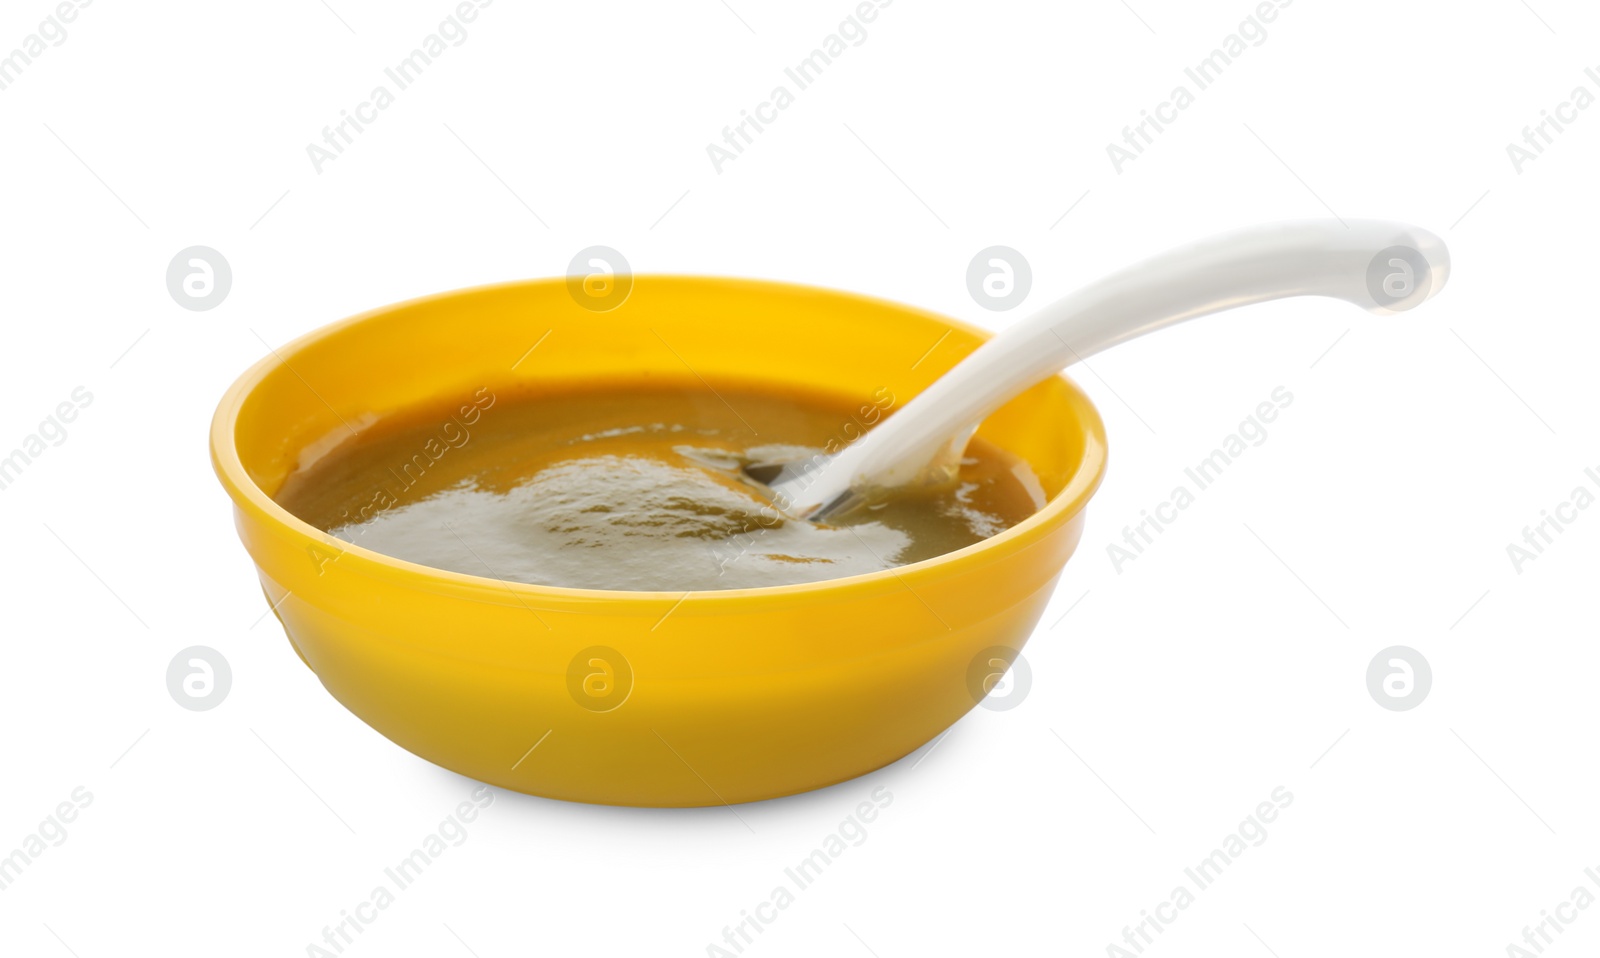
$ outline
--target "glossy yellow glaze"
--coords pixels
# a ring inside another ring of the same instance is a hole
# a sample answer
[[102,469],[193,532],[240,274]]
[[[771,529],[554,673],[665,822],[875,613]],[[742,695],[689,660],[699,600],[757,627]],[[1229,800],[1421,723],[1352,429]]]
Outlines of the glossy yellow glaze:
[[270,497],[301,461],[382,417],[452,396],[463,401],[537,380],[551,387],[627,377],[638,383],[803,387],[868,402],[886,388],[903,404],[984,341],[985,332],[925,311],[847,293],[758,281],[641,275],[623,305],[602,314],[579,307],[560,278],[466,290],[387,307],[327,327],[282,347],[244,374],[218,405],[211,432],[212,463],[235,505],[236,526],[291,643],[336,699],[382,734],[425,759],[493,785],[560,799],[621,805],[700,806],[771,798],[843,781],[897,760],[933,738],[975,705],[968,676],[974,656],[992,647],[1021,648],[1081,536],[1084,507],[1104,475],[1104,425],[1085,395],[1063,375],[1038,384],[989,418],[978,434],[1029,461],[1051,500],[1037,514],[992,538],[931,560],[868,575],[782,587],[691,593],[621,592],[524,585],[430,569],[345,543],[291,516]]

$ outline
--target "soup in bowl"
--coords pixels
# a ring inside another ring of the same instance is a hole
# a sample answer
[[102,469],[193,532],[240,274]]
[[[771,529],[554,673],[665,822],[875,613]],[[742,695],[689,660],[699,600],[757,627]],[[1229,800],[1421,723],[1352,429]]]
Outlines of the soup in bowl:
[[832,784],[890,764],[931,740],[982,699],[1031,634],[1082,531],[1084,510],[1106,467],[1104,425],[1085,395],[1063,375],[1023,392],[983,422],[951,481],[868,506],[825,526],[788,519],[762,502],[747,467],[838,451],[906,402],[986,340],[985,332],[931,313],[858,295],[761,281],[641,275],[620,307],[597,313],[577,301],[560,278],[460,291],[376,310],[319,330],[278,349],[242,376],[222,400],[212,425],[211,455],[266,596],[295,650],[337,700],[388,738],[424,759],[493,785],[552,798],[619,805],[702,806],[765,799]]

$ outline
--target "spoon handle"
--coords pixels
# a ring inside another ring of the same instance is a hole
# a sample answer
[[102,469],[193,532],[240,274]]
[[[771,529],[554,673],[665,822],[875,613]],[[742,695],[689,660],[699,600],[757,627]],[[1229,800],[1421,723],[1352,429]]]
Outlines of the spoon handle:
[[1371,220],[1309,220],[1251,227],[1180,247],[1106,277],[1041,309],[990,340],[855,443],[812,471],[774,483],[774,494],[790,513],[821,519],[847,502],[853,489],[901,486],[958,456],[978,424],[1012,397],[1063,368],[1113,346],[1192,318],[1265,301],[1296,296],[1326,296],[1345,300],[1380,315],[1401,312],[1420,304],[1442,288],[1449,273],[1449,256],[1443,241],[1428,231],[1401,223]]

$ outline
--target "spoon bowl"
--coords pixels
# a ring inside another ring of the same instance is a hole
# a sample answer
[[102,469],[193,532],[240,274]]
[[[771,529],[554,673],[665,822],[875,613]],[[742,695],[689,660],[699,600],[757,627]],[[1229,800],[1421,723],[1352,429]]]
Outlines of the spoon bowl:
[[[1033,631],[1082,532],[1085,508],[1106,468],[1105,428],[1088,398],[1064,376],[1049,377],[1003,404],[982,424],[982,437],[1028,462],[1049,500],[1035,515],[989,539],[933,559],[876,573],[791,586],[693,593],[607,591],[527,585],[422,567],[338,539],[296,518],[272,498],[291,472],[393,414],[458,397],[510,393],[522,385],[683,384],[714,405],[735,385],[824,391],[875,410],[874,399],[903,405],[988,338],[973,327],[922,310],[841,292],[734,279],[639,276],[626,303],[602,315],[579,306],[560,279],[467,290],[375,310],[282,345],[241,377],[220,402],[211,429],[211,455],[266,599],[296,651],[328,692],[358,718],[416,756],[492,785],[552,798],[618,805],[679,806],[734,804],[817,788],[870,772],[922,747],[983,699]],[[791,330],[803,327],[844,348],[825,355],[796,347]],[[858,437],[874,420],[865,414],[839,425],[840,443]]]

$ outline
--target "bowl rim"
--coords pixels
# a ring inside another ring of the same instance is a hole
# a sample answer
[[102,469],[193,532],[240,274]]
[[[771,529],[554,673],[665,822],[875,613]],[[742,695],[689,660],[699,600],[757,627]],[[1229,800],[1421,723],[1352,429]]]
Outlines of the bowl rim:
[[[962,548],[910,564],[852,576],[783,585],[720,590],[633,591],[543,585],[454,572],[404,560],[335,537],[290,513],[255,483],[244,466],[235,441],[238,415],[249,396],[285,359],[350,328],[401,311],[451,299],[511,289],[566,284],[566,277],[548,277],[491,283],[434,293],[376,307],[313,329],[274,349],[244,371],[220,398],[208,432],[212,467],[235,507],[311,546],[338,551],[340,562],[354,557],[357,570],[401,585],[470,600],[502,602],[507,596],[518,604],[531,597],[557,601],[655,604],[665,601],[680,605],[692,596],[697,607],[705,603],[732,606],[789,597],[910,587],[905,578],[923,579],[971,567],[990,553],[1023,551],[1081,513],[1104,479],[1108,455],[1105,427],[1096,407],[1081,387],[1063,372],[1054,375],[1067,386],[1068,400],[1085,433],[1084,452],[1071,478],[1046,505],[1013,527]],[[650,273],[633,275],[634,283],[657,281],[747,288],[760,292],[817,295],[854,300],[863,305],[926,317],[987,342],[996,334],[973,324],[926,309],[864,293],[779,280],[698,274]]]

